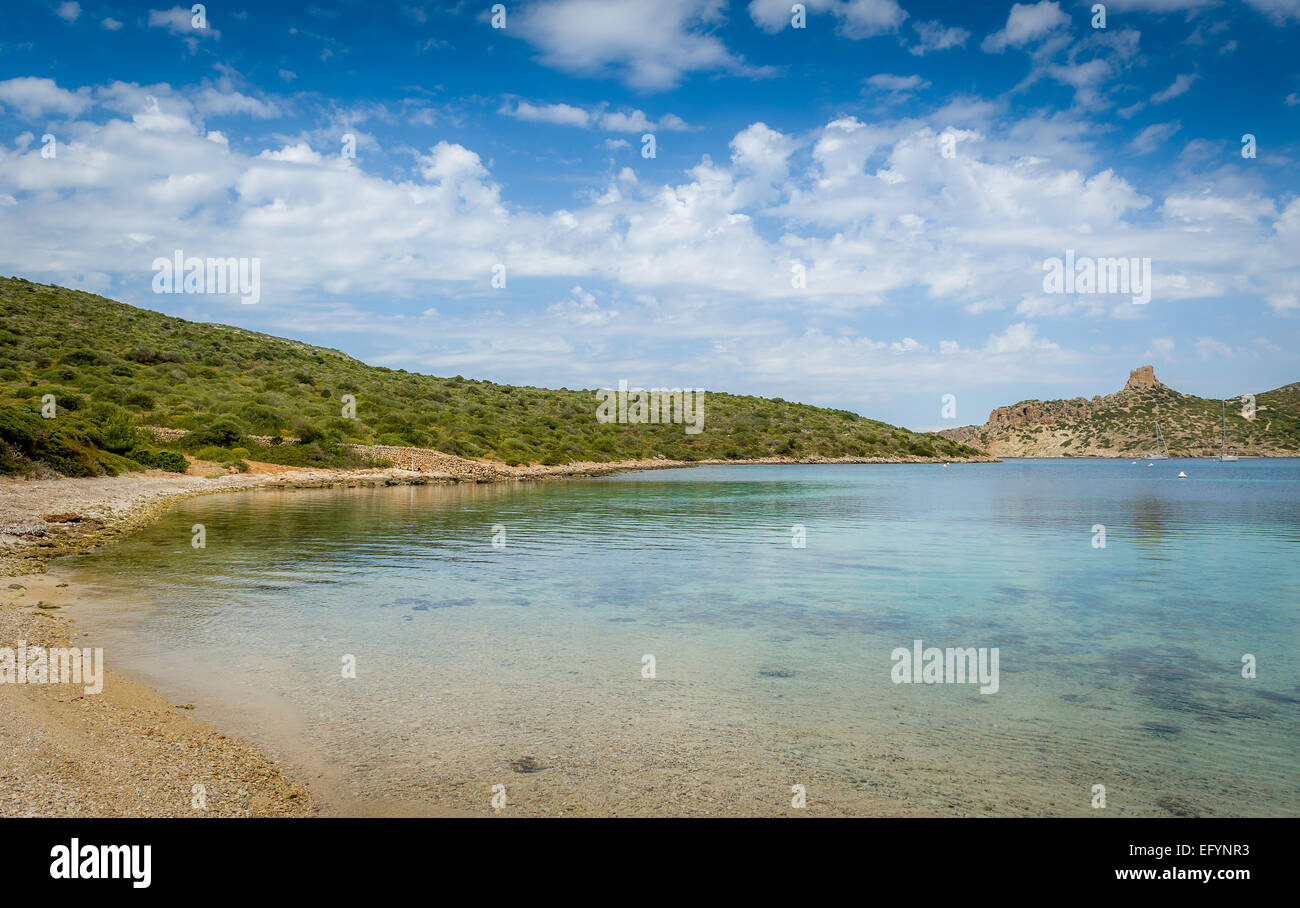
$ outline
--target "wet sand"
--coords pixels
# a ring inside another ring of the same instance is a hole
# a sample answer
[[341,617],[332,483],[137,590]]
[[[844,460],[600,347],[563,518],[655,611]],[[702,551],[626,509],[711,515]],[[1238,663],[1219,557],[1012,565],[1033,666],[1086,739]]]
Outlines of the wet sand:
[[[250,744],[222,734],[158,692],[107,669],[101,694],[86,693],[84,684],[0,684],[0,815],[13,817],[304,816],[317,812],[311,794]],[[0,646],[89,646],[73,620],[60,614],[70,601],[69,589],[54,576],[36,575],[4,578],[0,599]]]

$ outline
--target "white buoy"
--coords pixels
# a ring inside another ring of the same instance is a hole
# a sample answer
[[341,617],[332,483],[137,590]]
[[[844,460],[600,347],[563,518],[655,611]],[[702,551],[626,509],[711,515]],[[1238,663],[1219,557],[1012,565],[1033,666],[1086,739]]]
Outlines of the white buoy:
[[1149,467],[1153,467],[1153,463],[1148,463],[1147,466]]
[[1180,471],[1179,475],[1178,473],[1178,478],[1188,478],[1186,473]]

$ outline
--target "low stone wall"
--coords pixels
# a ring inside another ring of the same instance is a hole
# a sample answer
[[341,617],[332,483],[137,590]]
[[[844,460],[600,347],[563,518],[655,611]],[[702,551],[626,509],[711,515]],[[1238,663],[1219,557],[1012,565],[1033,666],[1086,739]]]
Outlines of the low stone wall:
[[[143,428],[153,434],[160,441],[174,441],[184,437],[189,434],[189,430],[155,426],[144,426]],[[250,434],[244,436],[257,445],[268,446],[275,444],[298,444],[300,439],[293,437],[281,438],[277,436],[255,435]]]
[[375,459],[390,461],[395,468],[423,472],[452,475],[459,478],[494,479],[514,474],[480,462],[458,457],[430,449],[377,445],[346,445],[349,449]]
[[[395,468],[426,473],[447,475],[461,479],[497,479],[513,475],[512,471],[430,449],[394,446],[349,444],[344,446],[365,456],[391,462]],[[144,426],[161,441],[173,441],[184,437],[189,434],[187,430],[153,426]],[[269,436],[247,435],[248,439],[260,445],[269,446],[273,440]],[[300,440],[296,438],[286,438],[278,441],[283,444],[296,444]]]
[[188,434],[187,430],[154,426],[144,426],[143,428],[154,435],[158,439],[164,441],[173,441],[184,437]]

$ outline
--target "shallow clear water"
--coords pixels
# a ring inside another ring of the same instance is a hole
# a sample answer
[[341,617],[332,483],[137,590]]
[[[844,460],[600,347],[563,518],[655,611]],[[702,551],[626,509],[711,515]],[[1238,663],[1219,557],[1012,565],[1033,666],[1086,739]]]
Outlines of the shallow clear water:
[[[60,566],[84,595],[80,618],[109,660],[286,759],[346,812],[490,811],[493,785],[505,785],[510,813],[775,814],[791,812],[791,785],[806,786],[809,814],[1300,815],[1300,662],[1296,604],[1300,581],[1300,460],[1138,462],[1065,460],[966,465],[735,466],[649,472],[603,479],[529,484],[247,493],[190,499],[135,536]],[[998,647],[999,691],[985,695],[973,684],[893,684],[890,653],[919,639],[938,647]],[[1256,656],[1258,677],[1242,678],[1242,654]],[[205,525],[206,549],[191,548],[191,526]],[[1092,808],[1093,785],[1106,786],[1106,810]],[[343,655],[356,656],[357,678],[342,678]],[[792,546],[793,525],[806,527],[806,547]],[[1106,548],[1094,547],[1094,524],[1105,525]],[[643,678],[643,656],[653,655],[656,678]],[[505,547],[492,546],[496,526],[505,527]]]

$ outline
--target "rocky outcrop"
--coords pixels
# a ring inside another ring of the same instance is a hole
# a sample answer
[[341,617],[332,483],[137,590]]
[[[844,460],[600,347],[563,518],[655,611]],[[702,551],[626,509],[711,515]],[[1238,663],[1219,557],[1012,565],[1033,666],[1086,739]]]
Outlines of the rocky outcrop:
[[1154,367],[1150,365],[1145,365],[1132,370],[1124,390],[1141,392],[1158,387],[1167,387],[1156,378],[1154,372]]
[[[942,430],[938,434],[962,444],[983,449],[998,457],[1062,457],[1066,456],[1141,457],[1157,449],[1156,425],[1173,456],[1216,456],[1221,451],[1223,418],[1220,401],[1181,394],[1160,381],[1149,364],[1132,370],[1124,387],[1111,395],[1050,401],[1030,400],[993,410],[985,424]],[[1300,453],[1300,385],[1293,384],[1254,397],[1254,411],[1235,398],[1226,409],[1228,448],[1244,456],[1295,456]]]

